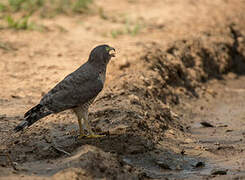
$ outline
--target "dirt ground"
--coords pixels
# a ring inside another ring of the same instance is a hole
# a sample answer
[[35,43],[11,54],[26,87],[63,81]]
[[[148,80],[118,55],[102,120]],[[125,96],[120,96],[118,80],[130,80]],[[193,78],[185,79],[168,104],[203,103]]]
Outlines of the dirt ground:
[[[0,179],[75,179],[245,179],[245,130],[243,126],[245,122],[245,21],[245,0],[154,0],[125,0],[121,1],[101,0],[94,2],[94,12],[84,15],[57,16],[50,19],[32,18],[48,27],[45,32],[31,31],[18,31],[7,29],[0,29],[0,142]],[[89,119],[95,132],[107,135],[97,139],[76,139],[69,131],[78,130],[77,118],[70,110],[46,117],[21,133],[13,133],[13,128],[23,119],[23,115],[28,109],[37,104],[44,93],[87,60],[90,50],[97,45],[107,43],[117,50],[116,56],[108,66],[106,84],[104,90],[97,98],[90,109]],[[141,23],[141,29],[135,33],[121,33],[116,37],[111,32],[116,29],[125,29],[129,20],[133,24]],[[97,10],[103,8],[103,16]]]

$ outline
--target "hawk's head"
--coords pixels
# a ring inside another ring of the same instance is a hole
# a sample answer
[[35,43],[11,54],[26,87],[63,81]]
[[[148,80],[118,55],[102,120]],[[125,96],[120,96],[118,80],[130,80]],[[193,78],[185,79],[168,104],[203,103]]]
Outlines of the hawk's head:
[[106,64],[104,65],[108,64],[109,60],[113,57],[115,57],[115,50],[114,48],[109,46],[110,45],[100,45],[96,47],[91,51],[89,58],[89,60],[87,61],[99,64]]

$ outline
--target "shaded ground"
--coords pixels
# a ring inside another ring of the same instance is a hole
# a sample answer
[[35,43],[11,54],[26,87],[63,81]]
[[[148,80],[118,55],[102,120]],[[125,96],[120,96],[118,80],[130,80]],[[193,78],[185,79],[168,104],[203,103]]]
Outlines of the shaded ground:
[[[244,177],[245,173],[243,143],[244,134],[243,129],[245,88],[244,84],[245,40],[244,14],[245,2],[236,0],[198,1],[149,1],[117,1],[104,0],[94,3],[99,7],[103,7],[105,18],[95,13],[84,16],[65,17],[60,15],[54,19],[39,19],[50,30],[46,32],[2,30],[0,39],[4,48],[0,49],[1,88],[0,97],[0,128],[1,150],[3,154],[0,158],[0,179],[88,179],[103,178],[112,179],[187,178],[191,179]],[[118,52],[117,57],[109,65],[107,76],[106,87],[90,109],[90,119],[95,131],[99,133],[103,132],[108,135],[99,139],[87,139],[77,140],[67,132],[78,128],[75,116],[68,111],[45,118],[21,134],[13,134],[11,130],[23,117],[24,112],[39,101],[43,93],[45,93],[67,74],[86,61],[90,49],[99,43],[107,43],[116,48]],[[144,25],[137,34],[123,33],[115,37],[111,32],[120,29],[125,29],[126,18],[135,23],[139,21]],[[8,162],[5,152],[10,155],[16,170]],[[204,127],[200,123],[204,121],[214,127]],[[98,24],[103,24],[102,30]],[[221,177],[218,174],[227,174]]]
[[[177,108],[186,113],[182,113],[184,122],[188,123],[191,135],[195,140],[187,145],[183,145],[186,149],[186,154],[189,155],[188,151],[196,152],[196,153],[200,152],[199,156],[207,159],[207,170],[210,166],[214,168],[226,170],[229,175],[227,178],[244,178],[244,140],[244,131],[243,127],[244,123],[244,84],[240,82],[244,81],[244,77],[235,78],[232,74],[217,84],[216,80],[208,85],[214,90],[215,98],[211,95],[193,102],[186,102],[185,104]],[[204,122],[204,121],[210,123],[214,127],[205,127],[199,123]],[[214,89],[223,89],[219,91]],[[205,173],[209,173],[206,170]]]

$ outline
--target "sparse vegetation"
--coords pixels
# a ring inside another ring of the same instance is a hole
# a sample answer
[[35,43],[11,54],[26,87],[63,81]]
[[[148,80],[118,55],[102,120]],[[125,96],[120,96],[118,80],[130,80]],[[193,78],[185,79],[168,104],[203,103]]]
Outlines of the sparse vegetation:
[[93,0],[7,0],[9,1],[5,1],[5,3],[0,3],[0,12],[12,13],[21,12],[22,12],[28,15],[35,13],[39,14],[42,17],[52,17],[58,14],[80,13],[85,13],[89,8],[89,4],[91,4]]
[[125,35],[125,34],[133,36],[135,36],[141,32],[141,31],[144,27],[144,22],[140,19],[133,20],[128,17],[127,15],[123,14],[116,16],[109,16],[105,13],[103,8],[101,6],[98,10],[99,17],[104,20],[107,20],[113,23],[121,24],[123,26],[119,28],[115,28],[106,33],[103,33],[103,36],[108,36],[109,33],[111,37],[116,38],[120,36],[121,35]]
[[12,16],[8,15],[10,16],[6,16],[6,21],[8,25],[9,28],[20,29],[28,29],[28,28],[30,25],[29,21],[29,17],[27,16],[20,19],[19,20],[15,20]]
[[14,45],[9,42],[4,42],[0,41],[0,49],[2,49],[8,51],[12,50],[16,51],[17,49],[18,48],[14,47]]
[[2,12],[6,10],[6,6],[4,4],[0,3],[0,12]]
[[73,3],[71,3],[73,12],[82,13],[86,12],[88,10],[88,6],[91,2],[92,4],[92,0],[77,0]]
[[133,23],[129,23],[129,21],[125,21],[127,22],[123,25],[125,26],[119,29],[115,29],[111,30],[111,32],[110,33],[113,38],[116,38],[121,35],[126,34],[133,36],[135,36],[140,33],[140,32],[144,26],[143,27],[142,23],[136,22],[135,24]]
[[42,31],[46,28],[43,26],[30,21],[30,17],[34,14],[38,15],[44,18],[50,18],[55,16],[59,14],[64,14],[79,13],[79,14],[87,12],[89,10],[89,6],[92,2],[92,0],[5,0],[2,2],[0,2],[0,6],[1,18],[6,25],[2,28],[9,28],[19,30],[35,30]]
[[33,22],[30,22],[29,20],[29,16],[25,16],[18,19],[16,19],[12,16],[9,15],[5,17],[6,22],[7,24],[7,28],[9,28],[17,30],[37,30],[42,31],[44,30],[44,26],[38,25]]
[[108,17],[105,13],[103,8],[101,7],[100,6],[98,12],[100,17],[105,20],[109,19],[108,18]]
[[126,28],[127,34],[131,34],[129,35],[134,36],[138,34],[142,28],[142,25],[138,23],[134,24],[136,25],[131,26],[127,24],[126,23]]
[[111,30],[111,32],[110,32],[112,37],[115,38],[116,38],[120,35],[124,34],[124,31],[119,29],[113,29],[115,30]]

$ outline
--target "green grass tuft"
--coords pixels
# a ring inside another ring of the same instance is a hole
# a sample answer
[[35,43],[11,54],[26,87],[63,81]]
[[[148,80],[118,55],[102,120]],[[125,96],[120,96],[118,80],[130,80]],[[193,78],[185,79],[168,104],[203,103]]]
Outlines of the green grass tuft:
[[116,38],[120,36],[120,35],[124,35],[127,34],[133,36],[135,36],[139,34],[144,27],[142,24],[142,23],[137,22],[135,23],[129,22],[127,19],[124,24],[124,27],[123,27],[119,29],[114,29],[110,31],[111,37]]
[[20,30],[34,30],[43,31],[44,29],[44,27],[40,25],[38,25],[34,23],[29,21],[29,16],[25,16],[18,19],[13,18],[13,17],[9,15],[5,17],[5,19],[7,23],[7,27],[11,29]]
[[0,3],[0,12],[5,11],[9,13],[23,12],[24,13],[30,15],[34,13],[38,13],[43,17],[52,17],[58,14],[80,13],[84,13],[89,10],[89,5],[94,1],[90,0],[9,0],[4,3]]
[[76,0],[74,4],[73,5],[73,9],[72,7],[73,12],[79,13],[83,13],[87,11],[88,9],[89,4],[93,3],[92,2],[92,0]]
[[100,18],[105,20],[109,19],[106,15],[103,8],[101,7],[99,7],[98,11]]
[[117,29],[113,29],[115,30],[111,30],[111,32],[110,32],[112,37],[115,38],[116,38],[121,35],[124,34],[123,30]]
[[2,12],[6,11],[7,8],[6,7],[4,4],[0,3],[0,12]]
[[[0,2],[0,10],[1,14],[0,18],[5,18],[5,19],[7,23],[7,28],[10,28],[18,30],[36,30],[41,31],[45,30],[44,26],[41,26],[29,21],[29,17],[33,15],[34,14],[44,18],[51,18],[59,14],[64,14],[68,15],[74,13],[86,13],[89,9],[89,5],[94,1],[92,0],[5,0],[2,2]],[[19,15],[22,15],[22,17],[18,19],[14,18],[15,16],[19,17]],[[6,28],[5,26],[2,28]]]

